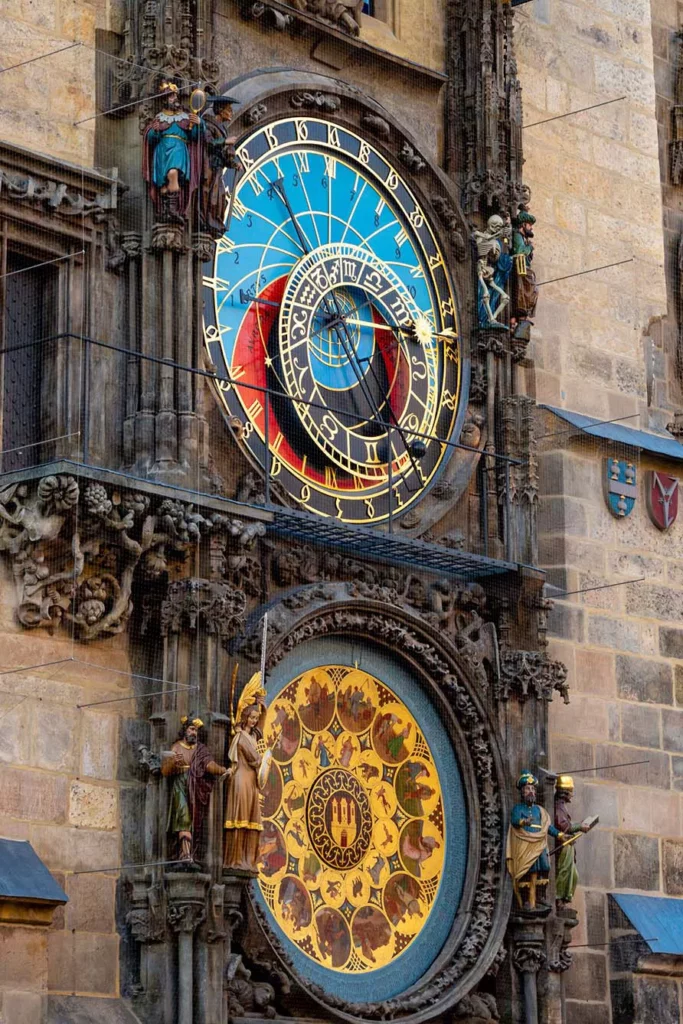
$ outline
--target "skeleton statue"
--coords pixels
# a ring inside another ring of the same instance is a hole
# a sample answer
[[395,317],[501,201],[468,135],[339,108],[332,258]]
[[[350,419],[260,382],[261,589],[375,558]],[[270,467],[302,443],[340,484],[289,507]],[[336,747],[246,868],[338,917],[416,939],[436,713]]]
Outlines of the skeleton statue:
[[478,261],[477,265],[478,283],[478,318],[480,326],[504,326],[497,321],[510,300],[504,287],[511,271],[512,261],[506,250],[510,232],[510,225],[501,216],[494,214],[489,218],[485,231],[474,230],[473,235],[477,248]]

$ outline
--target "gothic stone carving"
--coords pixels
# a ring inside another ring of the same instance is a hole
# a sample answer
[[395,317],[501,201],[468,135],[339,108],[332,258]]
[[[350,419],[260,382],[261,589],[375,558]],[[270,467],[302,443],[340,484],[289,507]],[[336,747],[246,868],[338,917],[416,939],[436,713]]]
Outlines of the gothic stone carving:
[[[92,481],[81,484],[71,475],[49,475],[39,480],[12,484],[0,491],[0,551],[9,560],[17,594],[17,618],[25,628],[46,627],[53,630],[61,624],[73,631],[78,640],[87,641],[124,631],[132,611],[132,585],[136,572],[152,580],[168,572],[170,563],[181,569],[191,549],[205,536],[214,532],[227,534],[225,544],[239,561],[263,529],[262,524],[245,524],[214,513],[206,517],[187,504],[169,499],[160,501],[138,492],[121,492]],[[245,604],[230,587],[213,592],[212,609],[223,616],[223,627],[240,623]]]
[[196,632],[201,619],[209,633],[224,636],[230,636],[243,631],[245,622],[246,596],[243,591],[232,588],[230,585],[193,577],[175,582],[169,586],[166,598],[161,606],[161,632],[163,636],[180,631],[184,627]]
[[275,990],[269,982],[257,981],[252,978],[252,973],[246,966],[240,954],[230,954],[227,959],[224,976],[225,984],[228,996],[228,1010],[229,1018],[249,1016],[271,1019],[277,1015],[273,1004],[275,999]]
[[497,699],[506,701],[514,694],[518,699],[526,700],[530,695],[540,700],[551,701],[555,691],[560,693],[565,704],[569,703],[569,691],[567,681],[567,668],[563,663],[549,659],[541,652],[502,650],[501,655],[501,663],[500,686],[493,692]]
[[89,198],[62,182],[32,175],[16,174],[0,166],[0,196],[6,196],[13,200],[20,200],[43,206],[50,211],[57,211],[63,216],[100,217],[115,210],[119,191],[125,191],[124,185],[117,181],[112,181],[109,190]]

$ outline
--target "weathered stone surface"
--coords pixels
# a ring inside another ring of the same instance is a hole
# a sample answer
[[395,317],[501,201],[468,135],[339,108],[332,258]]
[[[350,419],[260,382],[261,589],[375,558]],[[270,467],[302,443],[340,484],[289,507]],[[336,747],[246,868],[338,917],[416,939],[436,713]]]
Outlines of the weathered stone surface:
[[618,655],[616,659],[617,691],[622,699],[668,704],[672,704],[673,688],[671,666],[663,662],[657,662],[645,659]]
[[115,881],[111,876],[95,874],[70,875],[67,884],[67,892],[69,899],[66,909],[66,927],[71,930],[101,932],[114,932]]
[[2,775],[2,787],[3,813],[9,816],[40,822],[61,822],[65,819],[67,800],[67,779],[61,776],[19,769],[7,768]]
[[578,791],[572,806],[572,815],[575,821],[579,821],[588,816],[599,815],[601,825],[605,827],[617,827],[619,823],[618,800],[618,787],[605,783],[584,783]]
[[622,704],[620,708],[621,714],[621,720],[622,738],[624,742],[640,746],[661,747],[660,726],[660,713],[658,709],[649,708],[641,704]]
[[62,990],[105,995],[115,995],[117,991],[118,961],[118,936],[96,934],[88,932],[66,932],[50,932],[48,957],[49,973],[49,989],[58,991]]
[[589,887],[610,888],[614,883],[612,867],[612,833],[596,829],[591,833],[590,842],[576,843],[577,857],[577,866],[582,884]]
[[611,1024],[611,1017],[609,1007],[606,1003],[597,1003],[581,1002],[573,1000],[567,1000],[566,1004],[567,1014],[567,1024]]
[[32,725],[32,761],[36,766],[54,771],[74,771],[76,764],[76,755],[78,736],[77,711],[52,705],[39,704],[35,707]]
[[31,840],[35,850],[50,869],[67,869],[71,871],[113,868],[121,862],[119,850],[119,838],[118,833],[86,829],[35,825],[31,830]]
[[662,710],[662,733],[663,745],[665,749],[680,753],[683,753],[683,711],[671,710]]
[[664,891],[672,895],[683,895],[683,840],[664,840],[662,844],[663,874]]
[[3,1019],[14,1024],[42,1024],[44,1017],[44,1009],[46,1001],[46,996],[39,993],[19,991],[6,990],[0,993],[0,1013]]
[[96,829],[114,829],[117,825],[117,789],[109,787],[92,785],[81,782],[73,782],[71,786],[69,804],[69,822],[73,825]]
[[584,635],[584,611],[565,602],[556,601],[548,616],[548,631],[551,636],[582,643]]
[[[576,662],[575,679],[572,683],[572,692],[576,689],[582,692],[589,692],[597,696],[610,698],[616,696],[616,688],[614,654],[591,650],[577,649],[575,653]],[[588,624],[589,633],[593,623],[592,617]]]
[[617,832],[614,836],[614,862],[615,884],[617,888],[629,888],[645,890],[658,890],[660,886],[659,844],[657,840],[648,836]]
[[117,718],[113,715],[86,710],[83,712],[82,727],[82,741],[81,769],[83,775],[105,780],[115,778],[116,762]]
[[27,764],[30,759],[30,727],[31,705],[13,693],[0,694],[0,715],[3,733],[0,745],[0,762],[15,765]]
[[641,628],[637,622],[599,615],[590,615],[587,622],[587,638],[588,642],[597,646],[609,648],[619,651],[626,651],[637,653],[641,652]]
[[670,628],[662,628],[659,630],[660,648],[660,654],[664,657],[683,660],[683,630]]
[[605,997],[607,981],[606,960],[605,953],[587,950],[578,950],[573,954],[574,958],[572,968],[567,972],[566,981],[566,992],[568,998],[592,1001],[599,1001]]
[[584,894],[587,941],[597,947],[606,941],[606,895],[598,891],[585,890]]
[[634,1018],[634,1003],[633,980],[632,976],[611,980],[610,984],[612,1008],[612,1024],[633,1024]]
[[626,609],[627,613],[643,617],[650,617],[658,620],[669,621],[680,621],[683,617],[683,591],[677,590],[667,587],[651,585],[643,583],[635,587],[628,588],[626,599]]
[[47,981],[47,932],[42,929],[18,926],[0,926],[0,987],[41,992],[45,990]]
[[674,669],[675,694],[676,704],[680,706],[683,705],[683,665],[676,665]]
[[[610,745],[599,745],[596,750],[597,763],[601,765],[611,765],[624,764],[624,767],[606,768],[600,772],[600,777],[624,783],[629,786],[642,786],[647,785],[663,789],[671,789],[671,773],[670,756],[664,752],[624,745],[608,744]],[[644,761],[648,763],[632,764],[626,766],[626,762]]]
[[680,1010],[678,983],[674,980],[637,975],[634,979],[635,1020],[639,1022],[652,1022],[658,1024],[680,1024]]
[[568,706],[555,701],[549,707],[549,726],[552,731],[561,731],[567,735],[586,740],[594,739],[603,740],[609,739],[608,706],[607,702],[587,697],[574,697]]

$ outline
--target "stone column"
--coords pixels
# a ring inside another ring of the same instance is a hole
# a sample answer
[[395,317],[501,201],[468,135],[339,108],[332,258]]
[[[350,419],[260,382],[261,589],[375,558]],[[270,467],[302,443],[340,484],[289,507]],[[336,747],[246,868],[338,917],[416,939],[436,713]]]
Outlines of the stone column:
[[512,917],[512,963],[516,971],[521,975],[524,1013],[524,1024],[539,1024],[537,974],[546,967],[547,960],[545,952],[545,919],[548,912],[541,914],[517,914]]
[[166,875],[169,897],[168,917],[172,928],[178,935],[178,973],[177,1024],[194,1024],[194,932],[206,917],[206,893],[211,877],[203,874],[175,873]]

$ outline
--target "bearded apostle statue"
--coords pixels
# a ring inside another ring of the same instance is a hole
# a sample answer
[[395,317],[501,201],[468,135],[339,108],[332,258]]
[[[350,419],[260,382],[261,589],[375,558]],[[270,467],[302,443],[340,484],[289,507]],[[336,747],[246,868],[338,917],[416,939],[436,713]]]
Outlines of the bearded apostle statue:
[[203,721],[194,715],[182,717],[178,738],[170,750],[162,754],[161,773],[172,778],[167,829],[177,839],[177,854],[181,862],[188,864],[195,862],[203,825],[215,779],[226,775],[228,770],[213,760],[207,746],[198,739],[199,731],[203,726]]
[[[272,756],[270,750],[263,752],[262,730],[265,717],[265,693],[261,681],[261,672],[256,672],[246,685],[239,699],[233,719],[234,734],[229,749],[228,783],[225,816],[224,870],[257,874],[260,836],[263,828],[261,818],[261,791],[266,782]],[[235,669],[232,688],[233,692],[237,669]]]
[[522,800],[512,808],[507,840],[506,862],[519,906],[526,911],[548,911],[549,905],[545,898],[549,882],[550,864],[548,845],[548,835],[561,839],[565,836],[551,821],[548,812],[536,802],[538,781],[529,771],[523,771],[520,776],[517,785]]

